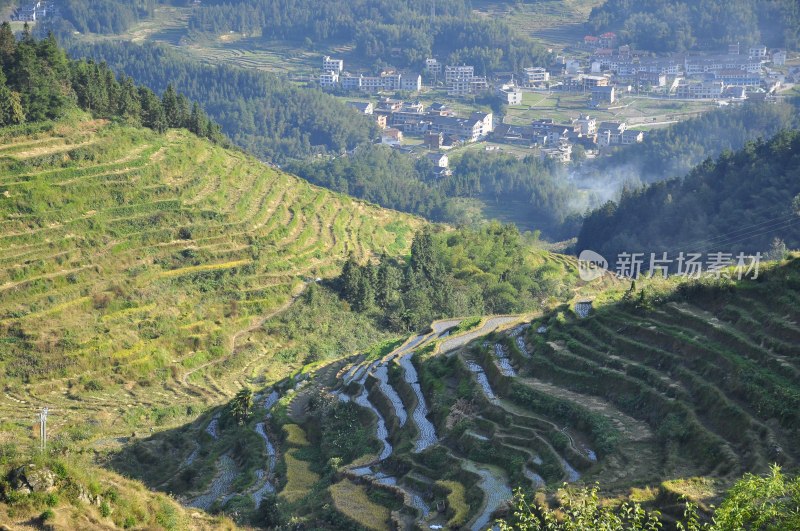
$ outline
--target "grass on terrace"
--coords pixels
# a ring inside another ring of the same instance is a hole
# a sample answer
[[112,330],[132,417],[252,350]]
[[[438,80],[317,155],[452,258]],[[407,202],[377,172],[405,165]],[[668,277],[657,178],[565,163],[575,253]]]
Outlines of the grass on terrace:
[[369,497],[364,487],[356,484],[347,478],[340,482],[332,485],[329,489],[334,505],[337,510],[366,528],[374,530],[386,529],[390,516],[390,509],[373,502]]
[[66,433],[78,420],[87,427],[83,438],[91,440],[107,433],[127,435],[146,426],[170,426],[184,421],[206,406],[224,401],[243,385],[262,384],[267,366],[276,380],[303,363],[274,358],[282,346],[265,335],[260,342],[241,343],[247,333],[259,329],[266,318],[286,307],[309,279],[337,274],[341,261],[352,251],[361,258],[374,253],[405,254],[420,220],[330,192],[273,169],[239,152],[224,150],[181,130],[159,135],[152,131],[75,116],[64,122],[0,130],[0,345],[4,392],[0,397],[0,414],[5,440],[28,434],[35,409],[50,405],[52,433]]

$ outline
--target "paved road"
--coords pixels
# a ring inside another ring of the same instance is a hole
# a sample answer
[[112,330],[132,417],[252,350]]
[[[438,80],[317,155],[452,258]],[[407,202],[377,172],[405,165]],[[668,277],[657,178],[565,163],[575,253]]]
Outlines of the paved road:
[[444,353],[452,351],[462,347],[474,339],[481,336],[486,335],[503,325],[519,320],[521,316],[501,316],[489,318],[484,325],[479,328],[464,334],[448,339],[440,344],[440,352]]

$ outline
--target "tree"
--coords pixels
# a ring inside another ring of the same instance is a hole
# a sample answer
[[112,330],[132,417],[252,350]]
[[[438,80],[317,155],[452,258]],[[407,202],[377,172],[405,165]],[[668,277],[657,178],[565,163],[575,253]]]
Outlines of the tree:
[[747,474],[729,490],[723,502],[716,511],[714,517],[714,529],[724,530],[745,529],[755,529],[767,531],[779,531],[793,529],[800,529],[800,477],[791,478],[784,475],[778,465],[772,465],[769,475],[761,476]]
[[142,110],[138,89],[135,86],[131,77],[124,76],[120,88],[117,109],[117,114],[126,121],[133,124],[140,123]]
[[206,136],[207,132],[207,118],[200,108],[199,104],[194,102],[187,126],[189,130],[199,136]]
[[231,403],[230,408],[231,415],[238,424],[241,425],[246,421],[250,414],[252,406],[252,392],[248,389],[241,389],[235,396]]
[[608,531],[655,531],[661,528],[659,511],[647,513],[640,504],[626,502],[616,509],[601,503],[598,486],[579,488],[564,484],[564,488],[559,493],[561,504],[560,510],[551,509],[547,504],[528,499],[521,488],[515,491],[513,502],[513,516],[507,521],[498,522],[501,531],[583,531],[589,529],[602,529]]
[[163,133],[167,128],[167,122],[162,104],[158,97],[149,89],[141,87],[139,91],[141,104],[142,123],[144,126],[152,129],[159,133]]
[[8,63],[13,58],[16,47],[16,39],[14,35],[9,22],[5,20],[0,26],[0,62],[4,65]]
[[169,127],[174,128],[183,127],[182,118],[178,103],[177,94],[172,84],[168,84],[167,87],[162,96],[162,105],[166,120]]
[[25,115],[21,100],[21,95],[17,92],[13,92],[3,84],[0,88],[0,126],[15,125],[25,122]]

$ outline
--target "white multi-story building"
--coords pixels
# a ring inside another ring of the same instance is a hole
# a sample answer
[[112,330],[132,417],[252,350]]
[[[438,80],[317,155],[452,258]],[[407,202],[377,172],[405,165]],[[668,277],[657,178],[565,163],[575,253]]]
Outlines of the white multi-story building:
[[382,77],[378,76],[361,76],[361,90],[367,92],[377,92],[383,89],[383,81]]
[[743,70],[749,73],[761,73],[761,63],[759,59],[752,58],[741,55],[729,55],[701,56],[687,55],[684,62],[684,70],[686,75],[689,76],[707,73],[714,73],[720,70]]
[[474,66],[469,66],[465,65],[459,66],[451,66],[449,65],[445,67],[445,82],[449,84],[456,81],[465,80],[471,80],[474,76]]
[[433,75],[437,75],[441,74],[442,69],[442,65],[438,61],[437,59],[433,58],[427,58],[425,65],[426,71]]
[[325,88],[330,88],[334,87],[338,85],[339,77],[339,73],[332,71],[322,73],[319,77],[319,81],[320,87]]
[[361,90],[362,86],[362,82],[363,76],[361,75],[356,76],[348,73],[345,73],[340,76],[339,81],[341,85],[342,89],[348,91]]
[[400,80],[401,88],[404,91],[419,92],[422,88],[422,78],[420,74],[403,73]]
[[545,68],[539,67],[531,67],[523,69],[524,77],[524,84],[529,87],[543,84],[550,80],[550,74]]
[[493,118],[491,113],[479,113],[477,112],[472,114],[470,118],[464,118],[441,116],[436,116],[431,119],[429,129],[432,133],[440,133],[457,137],[469,142],[474,142],[488,135],[493,129]]
[[597,123],[596,119],[588,115],[580,115],[578,119],[574,121],[576,125],[580,126],[580,130],[582,135],[589,136],[594,135],[597,131]]
[[401,90],[401,81],[402,77],[401,74],[393,71],[384,71],[386,72],[381,72],[380,76],[382,80],[382,90],[392,91]]
[[756,45],[758,46],[753,46],[749,48],[749,54],[748,54],[751,59],[764,60],[767,58],[767,47],[764,45]]
[[327,72],[332,72],[341,73],[344,69],[343,60],[337,59],[333,59],[326,55],[323,59],[322,69]]
[[724,82],[720,81],[715,81],[694,83],[684,80],[679,83],[676,92],[678,98],[701,99],[716,99],[721,98],[724,90]]

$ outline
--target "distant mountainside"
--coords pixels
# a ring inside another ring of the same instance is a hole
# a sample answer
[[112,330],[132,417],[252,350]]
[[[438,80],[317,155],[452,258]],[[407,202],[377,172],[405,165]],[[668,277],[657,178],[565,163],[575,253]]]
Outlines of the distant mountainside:
[[645,1],[607,0],[603,5],[592,10],[588,25],[593,31],[619,30],[622,41],[632,43],[636,48],[658,52],[684,50],[697,46],[711,46],[722,47],[738,42],[747,45],[763,43],[768,46],[796,49],[800,43],[800,4],[793,0],[706,0],[698,1],[676,0],[649,0]]
[[193,10],[189,23],[190,32],[206,35],[217,35],[231,31],[248,35],[259,35],[267,39],[280,39],[300,43],[353,43],[359,56],[366,60],[421,69],[426,58],[435,56],[452,64],[466,63],[475,65],[478,72],[485,73],[503,69],[516,71],[526,66],[545,64],[550,56],[547,50],[527,37],[517,36],[505,22],[475,15],[468,1],[456,0],[433,3],[429,0],[364,0],[356,2],[337,0],[318,1],[314,0],[241,0],[234,2],[212,0]]
[[662,129],[649,131],[642,143],[617,147],[609,154],[582,166],[579,175],[589,187],[605,184],[631,182],[650,183],[673,177],[681,177],[707,158],[716,158],[724,151],[741,149],[746,142],[762,138],[770,138],[783,129],[800,127],[799,106],[791,103],[769,103],[749,102],[745,105],[714,110]]
[[780,238],[791,249],[800,248],[800,153],[800,132],[788,129],[767,141],[751,142],[735,153],[725,153],[715,161],[706,161],[683,178],[676,178],[624,193],[618,203],[610,202],[585,218],[577,242],[577,250],[591,249],[607,257],[623,252],[744,252],[751,253],[768,251],[774,238]]
[[238,145],[260,158],[282,164],[291,159],[305,158],[321,153],[341,153],[372,141],[377,135],[378,127],[371,118],[357,113],[335,97],[317,90],[301,88],[272,74],[226,66],[213,66],[188,59],[176,51],[151,43],[140,44],[120,42],[102,41],[94,44],[74,43],[68,45],[70,54],[76,57],[86,57],[107,63],[115,72],[122,72],[160,93],[170,84],[199,103],[221,126],[223,131]]

